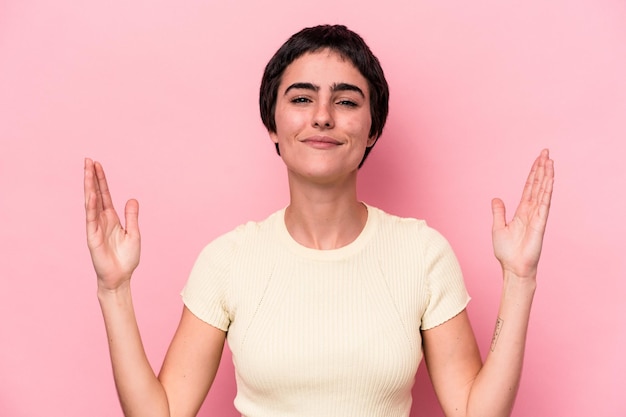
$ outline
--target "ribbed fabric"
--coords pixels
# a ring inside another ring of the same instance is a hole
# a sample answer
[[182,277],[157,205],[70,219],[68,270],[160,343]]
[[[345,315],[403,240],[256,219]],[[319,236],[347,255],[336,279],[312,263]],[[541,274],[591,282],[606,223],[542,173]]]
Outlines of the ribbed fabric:
[[284,224],[284,210],[275,213],[261,223],[250,222],[215,240],[201,252],[182,294],[185,305],[202,320],[227,332],[235,366],[238,391],[234,406],[246,417],[318,416],[405,417],[410,413],[412,388],[416,371],[422,357],[420,330],[434,327],[455,316],[465,308],[469,300],[457,261],[446,240],[421,220],[398,218],[368,205],[368,218],[365,228],[354,242],[336,250],[315,250],[301,246],[291,238]]

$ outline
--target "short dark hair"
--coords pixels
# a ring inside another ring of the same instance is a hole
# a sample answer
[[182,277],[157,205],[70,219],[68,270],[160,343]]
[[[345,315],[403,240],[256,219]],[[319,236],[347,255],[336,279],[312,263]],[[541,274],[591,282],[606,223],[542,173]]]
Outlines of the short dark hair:
[[[373,54],[365,42],[360,36],[343,25],[322,25],[306,28],[291,36],[279,49],[270,60],[265,68],[261,84],[259,101],[261,118],[268,131],[276,134],[275,111],[279,86],[285,69],[294,61],[306,53],[314,52],[324,49],[329,49],[350,61],[357,68],[367,81],[370,93],[370,103],[371,125],[369,136],[377,139],[381,136],[388,112],[389,88],[379,61]],[[359,166],[360,168],[373,146],[366,148],[364,156]],[[280,154],[277,144],[275,150]]]

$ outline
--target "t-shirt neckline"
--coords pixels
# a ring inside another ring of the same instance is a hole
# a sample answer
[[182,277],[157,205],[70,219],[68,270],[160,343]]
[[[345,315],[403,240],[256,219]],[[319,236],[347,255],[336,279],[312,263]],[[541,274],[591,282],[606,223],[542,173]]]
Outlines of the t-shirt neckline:
[[364,203],[367,210],[367,217],[366,222],[362,230],[355,240],[348,244],[340,248],[324,250],[320,249],[309,248],[299,243],[292,237],[287,229],[284,218],[286,207],[280,210],[275,218],[275,228],[282,244],[290,251],[300,257],[314,260],[325,261],[330,261],[344,259],[360,251],[369,241],[378,223],[378,219],[379,213],[377,209]]

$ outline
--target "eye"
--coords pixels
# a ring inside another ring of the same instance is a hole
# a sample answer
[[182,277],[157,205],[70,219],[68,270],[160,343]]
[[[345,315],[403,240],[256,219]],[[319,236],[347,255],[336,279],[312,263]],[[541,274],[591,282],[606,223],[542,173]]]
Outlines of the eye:
[[300,96],[299,97],[295,97],[290,100],[291,103],[299,104],[302,103],[308,103],[312,101],[309,98]]
[[352,107],[356,107],[358,106],[357,103],[354,102],[350,100],[341,100],[336,103],[342,106]]

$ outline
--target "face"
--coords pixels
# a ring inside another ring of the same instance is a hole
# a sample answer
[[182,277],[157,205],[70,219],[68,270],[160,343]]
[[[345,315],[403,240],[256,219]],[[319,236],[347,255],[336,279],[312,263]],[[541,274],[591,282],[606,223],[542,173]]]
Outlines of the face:
[[375,139],[368,137],[371,124],[369,90],[367,81],[351,62],[329,49],[316,52],[305,54],[290,64],[285,70],[278,91],[275,114],[276,132],[270,134],[272,141],[279,144],[280,152],[290,174],[318,182],[326,182],[337,181],[355,174],[363,157],[365,148],[374,144]]

